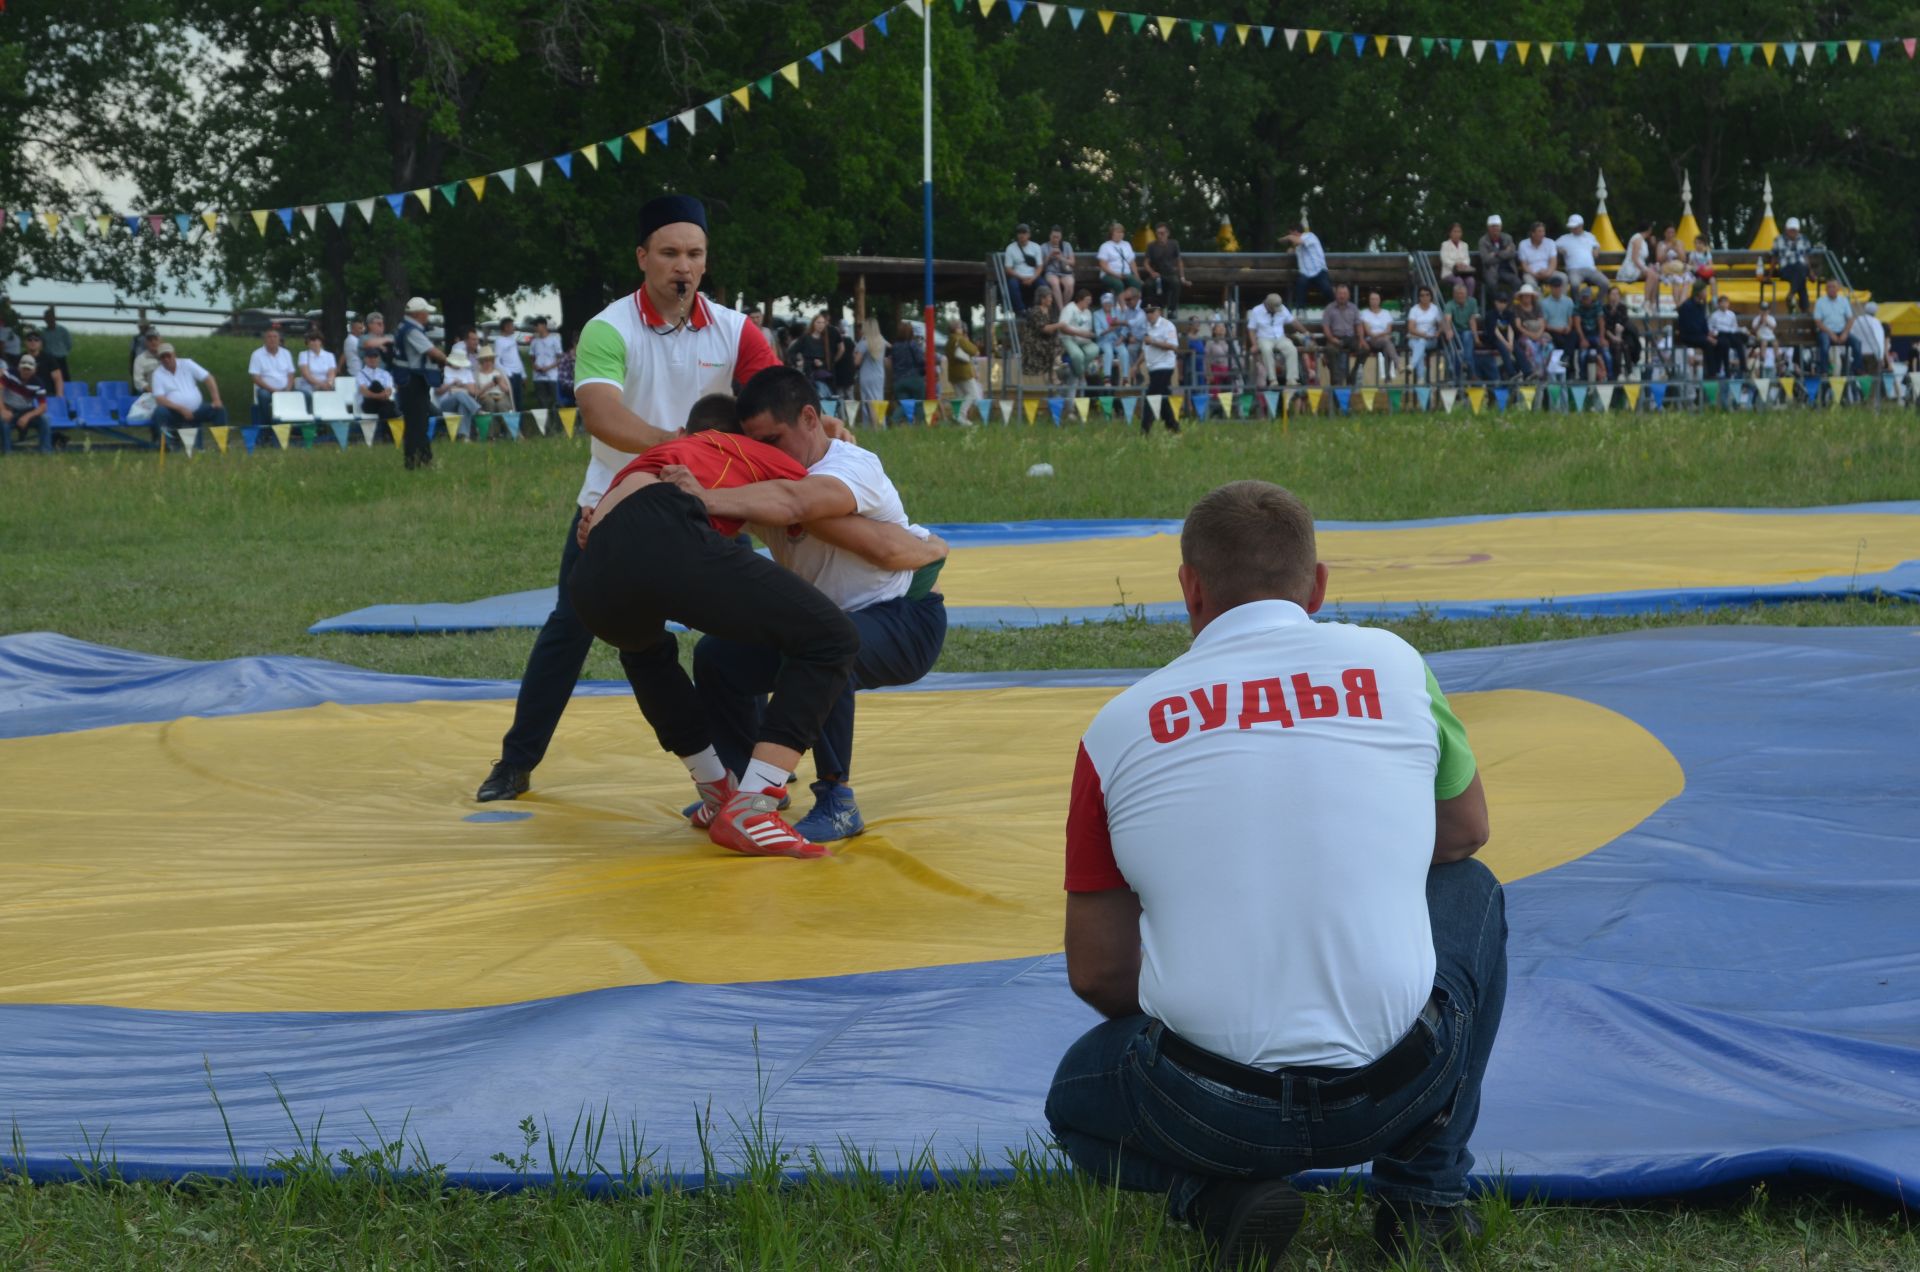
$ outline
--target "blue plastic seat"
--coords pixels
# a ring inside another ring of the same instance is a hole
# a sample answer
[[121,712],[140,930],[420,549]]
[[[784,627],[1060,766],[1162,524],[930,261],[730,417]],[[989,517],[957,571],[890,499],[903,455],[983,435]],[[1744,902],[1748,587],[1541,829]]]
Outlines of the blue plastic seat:
[[73,423],[72,409],[67,398],[61,397],[49,397],[47,407],[47,418],[51,426],[57,428],[71,427]]
[[64,383],[63,395],[67,400],[72,401],[89,396],[91,391],[87,382],[69,379]]
[[118,426],[120,412],[115,409],[118,403],[110,402],[101,395],[80,399],[80,409],[77,422],[82,426],[110,428]]
[[125,381],[110,380],[98,382],[95,389],[96,395],[103,398],[131,401],[134,396],[129,383]]

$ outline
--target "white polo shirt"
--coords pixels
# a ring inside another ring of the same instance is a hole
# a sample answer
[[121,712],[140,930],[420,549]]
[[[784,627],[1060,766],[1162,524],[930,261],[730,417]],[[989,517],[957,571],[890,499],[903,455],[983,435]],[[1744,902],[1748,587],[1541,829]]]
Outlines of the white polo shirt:
[[[667,432],[680,432],[694,403],[707,394],[729,392],[761,370],[780,365],[761,330],[738,311],[696,295],[687,323],[677,329],[655,310],[644,288],[606,307],[583,327],[576,357],[575,390],[599,382],[620,388],[623,403],[648,423]],[[577,501],[584,507],[596,506],[616,474],[635,457],[592,438],[590,464]]]
[[1556,240],[1562,264],[1567,271],[1595,270],[1595,254],[1600,246],[1596,237],[1589,232],[1582,230],[1565,233]]
[[1301,234],[1301,241],[1295,249],[1296,272],[1299,277],[1312,278],[1327,271],[1327,261],[1323,245],[1317,234],[1308,229]]
[[[559,375],[559,364],[563,351],[560,337],[551,333],[544,337],[536,336],[528,344],[528,356],[533,364],[534,379],[557,382]],[[551,364],[542,370],[543,364]]]
[[1130,888],[1142,902],[1140,1007],[1194,1045],[1248,1065],[1360,1067],[1383,1055],[1413,1024],[1432,992],[1436,962],[1424,893],[1436,835],[1435,801],[1463,793],[1475,771],[1464,733],[1418,652],[1384,629],[1315,622],[1290,601],[1266,600],[1239,606],[1209,623],[1186,654],[1122,692],[1099,712],[1081,741],[1067,822],[1066,888],[1075,893]]
[[520,355],[517,333],[496,335],[491,340],[496,353],[497,368],[510,376],[524,376],[524,370]]
[[[1143,356],[1144,366],[1147,371],[1152,372],[1174,369],[1178,364],[1179,350],[1145,345]],[[1163,315],[1147,324],[1145,339],[1164,344],[1179,344],[1179,334],[1173,323]]]
[[[911,586],[914,571],[884,570],[856,554],[811,537],[800,524],[769,533],[769,548],[778,563],[813,585],[843,610],[852,611],[904,596]],[[832,440],[822,458],[808,467],[810,475],[831,477],[845,485],[854,496],[857,514],[906,528],[924,539],[927,532],[909,522],[899,495],[876,454],[842,441]]]
[[169,400],[190,415],[205,402],[199,385],[208,378],[208,373],[200,364],[188,358],[176,357],[174,370],[170,372],[162,365],[156,367],[152,374],[150,391],[156,398]]
[[284,346],[270,353],[263,345],[253,351],[250,357],[248,372],[250,377],[258,377],[265,383],[264,387],[271,391],[287,391],[292,389],[295,370],[294,359]]
[[1247,320],[1249,335],[1254,340],[1269,339],[1279,341],[1288,340],[1287,329],[1295,320],[1293,315],[1284,304],[1275,312],[1269,310],[1264,302],[1252,308]]
[[1525,273],[1532,275],[1552,267],[1557,256],[1557,246],[1554,240],[1544,237],[1537,246],[1530,238],[1520,240],[1517,250],[1518,259]]

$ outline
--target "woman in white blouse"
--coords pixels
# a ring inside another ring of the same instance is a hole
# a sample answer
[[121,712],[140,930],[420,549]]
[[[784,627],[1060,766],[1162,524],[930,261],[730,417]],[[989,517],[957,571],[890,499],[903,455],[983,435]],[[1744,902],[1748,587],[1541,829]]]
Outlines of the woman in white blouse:
[[322,333],[317,330],[310,330],[305,337],[306,348],[298,358],[298,378],[295,385],[307,399],[308,409],[312,409],[312,395],[316,392],[332,391],[336,384],[338,365],[334,355],[324,349]]
[[1474,267],[1471,247],[1464,241],[1462,224],[1455,222],[1449,228],[1448,237],[1440,246],[1441,281],[1443,291],[1449,291],[1454,281],[1463,283],[1467,286],[1469,298],[1475,294],[1478,278]]
[[1376,288],[1367,293],[1367,307],[1359,312],[1359,321],[1365,344],[1370,351],[1385,356],[1385,369],[1382,380],[1390,380],[1397,375],[1397,363],[1392,339],[1393,315],[1382,308],[1382,295]]
[[1647,303],[1650,309],[1657,300],[1658,278],[1651,262],[1653,239],[1653,222],[1646,221],[1639,224],[1626,245],[1625,259],[1616,272],[1616,282],[1623,286],[1644,281]]
[[1440,343],[1441,310],[1435,305],[1431,289],[1422,285],[1418,291],[1418,302],[1407,314],[1407,337],[1408,363],[1415,383],[1422,383],[1428,379],[1427,361],[1430,351],[1437,349]]

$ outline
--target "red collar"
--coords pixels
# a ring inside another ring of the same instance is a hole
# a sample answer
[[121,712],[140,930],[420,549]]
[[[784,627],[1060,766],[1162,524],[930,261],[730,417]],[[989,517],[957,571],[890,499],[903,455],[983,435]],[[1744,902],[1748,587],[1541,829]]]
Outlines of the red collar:
[[[664,319],[653,305],[644,285],[634,293],[642,320],[648,326],[657,330],[670,330],[674,325]],[[695,331],[703,329],[713,321],[704,297],[696,292],[687,325]]]

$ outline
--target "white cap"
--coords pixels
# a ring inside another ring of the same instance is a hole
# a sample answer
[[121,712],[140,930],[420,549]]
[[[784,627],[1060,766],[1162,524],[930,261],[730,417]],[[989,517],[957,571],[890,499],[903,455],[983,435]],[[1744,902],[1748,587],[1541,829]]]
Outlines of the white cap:
[[1570,230],[1579,229],[1584,226],[1584,222],[1583,218],[1580,214],[1576,213],[1571,215],[1567,218],[1566,225]]
[[466,369],[470,364],[470,360],[463,347],[457,346],[447,359],[448,365],[457,369]]
[[403,312],[410,314],[420,312],[431,313],[431,307],[424,298],[416,296],[409,299],[406,303]]
[[1487,224],[1492,225],[1502,225],[1503,221],[1500,215],[1496,214],[1490,214],[1487,219]]
[[1801,228],[1799,219],[1796,217],[1789,217],[1786,222],[1785,228],[1791,230],[1798,230]]
[[1878,310],[1877,302],[1870,301],[1865,304],[1865,312],[1869,314],[1877,314]]

